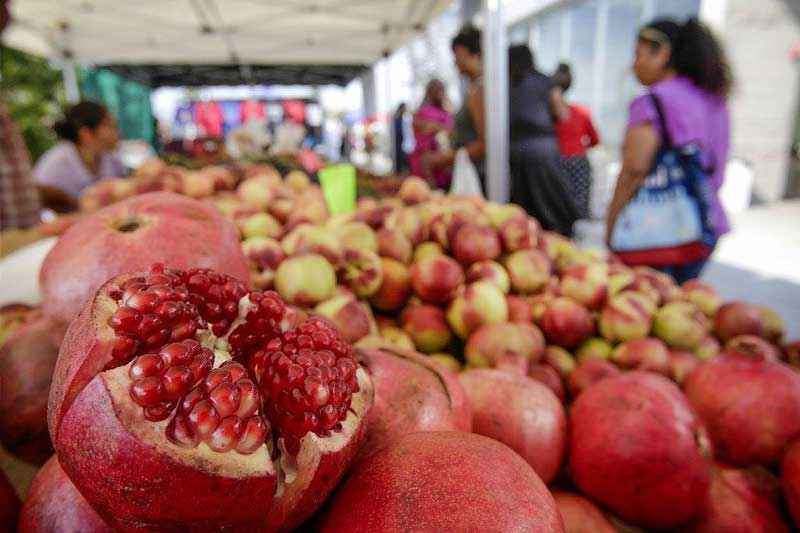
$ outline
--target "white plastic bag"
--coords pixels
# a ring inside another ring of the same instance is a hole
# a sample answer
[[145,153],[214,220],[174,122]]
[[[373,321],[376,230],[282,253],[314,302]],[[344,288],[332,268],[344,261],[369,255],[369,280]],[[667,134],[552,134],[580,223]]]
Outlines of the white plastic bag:
[[474,165],[470,159],[466,148],[459,148],[455,156],[453,174],[450,191],[451,194],[459,195],[482,196],[482,191],[477,171]]

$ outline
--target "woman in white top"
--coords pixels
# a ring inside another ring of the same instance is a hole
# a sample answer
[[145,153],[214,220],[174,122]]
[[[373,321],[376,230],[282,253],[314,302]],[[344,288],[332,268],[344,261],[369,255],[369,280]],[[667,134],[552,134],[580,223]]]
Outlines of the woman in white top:
[[55,132],[63,140],[51,148],[40,157],[33,170],[34,180],[40,187],[47,204],[48,198],[57,203],[75,203],[80,195],[87,187],[104,178],[119,177],[125,175],[125,168],[118,156],[114,153],[119,141],[119,133],[115,118],[103,105],[89,101],[83,101],[69,108],[61,119],[54,126]]

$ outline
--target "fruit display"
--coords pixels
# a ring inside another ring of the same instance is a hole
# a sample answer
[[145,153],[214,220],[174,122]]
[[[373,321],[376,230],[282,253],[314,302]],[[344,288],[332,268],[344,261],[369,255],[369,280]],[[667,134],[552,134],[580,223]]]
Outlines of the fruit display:
[[154,159],[130,179],[99,183],[80,201],[85,213],[63,233],[41,268],[42,305],[0,307],[0,441],[7,452],[42,467],[23,501],[18,531],[436,531],[610,532],[614,531],[781,532],[800,527],[800,341],[787,341],[782,318],[769,307],[723,299],[711,285],[695,279],[680,285],[656,269],[630,266],[548,231],[517,206],[433,192],[421,178],[406,178],[388,197],[361,197],[352,213],[331,215],[321,189],[300,170],[282,174],[267,164],[181,170]]

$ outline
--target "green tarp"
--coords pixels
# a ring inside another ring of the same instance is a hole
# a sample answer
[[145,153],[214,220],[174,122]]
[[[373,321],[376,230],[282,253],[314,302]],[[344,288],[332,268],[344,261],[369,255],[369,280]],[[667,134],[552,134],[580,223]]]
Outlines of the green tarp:
[[81,98],[97,101],[107,106],[117,118],[122,138],[127,139],[144,139],[153,145],[155,138],[155,128],[150,99],[150,89],[142,84],[126,80],[110,70],[101,69],[81,68],[79,72],[79,78]]

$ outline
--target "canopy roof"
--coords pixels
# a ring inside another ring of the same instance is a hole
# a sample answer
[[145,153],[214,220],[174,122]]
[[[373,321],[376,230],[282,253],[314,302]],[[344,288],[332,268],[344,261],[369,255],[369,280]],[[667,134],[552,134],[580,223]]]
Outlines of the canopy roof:
[[[4,36],[7,45],[49,57],[66,57],[100,66],[112,65],[136,74],[146,83],[176,85],[177,76],[184,74],[191,84],[205,83],[211,73],[215,83],[229,83],[232,77],[245,82],[248,76],[262,76],[252,81],[263,83],[285,83],[293,73],[306,77],[309,82],[297,80],[293,83],[345,83],[364,68],[399,47],[421,30],[449,4],[450,0],[57,0],[18,0],[11,3],[13,23]],[[347,68],[331,69],[332,64]]]

